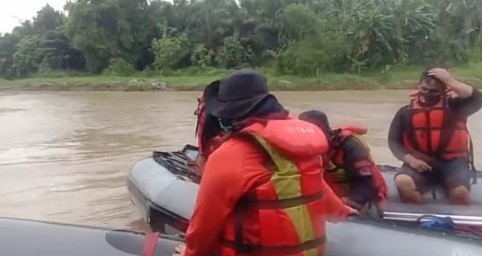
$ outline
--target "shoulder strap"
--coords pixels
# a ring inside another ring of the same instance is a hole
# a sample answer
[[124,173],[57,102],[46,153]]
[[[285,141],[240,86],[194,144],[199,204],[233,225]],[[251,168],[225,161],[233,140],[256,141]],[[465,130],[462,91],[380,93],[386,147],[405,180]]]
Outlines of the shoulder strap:
[[[302,204],[307,204],[319,200],[323,197],[323,191],[306,196],[299,195],[298,197],[284,197],[279,194],[277,200],[258,200],[254,201],[250,196],[245,196],[240,199],[235,206],[234,212],[235,218],[235,236],[234,245],[238,253],[252,255],[256,248],[251,245],[244,242],[243,214],[245,209],[249,207],[254,203],[260,208],[266,209],[281,208],[290,208]],[[255,144],[265,155],[265,159],[269,165],[268,169],[272,169],[275,181],[277,174],[289,174],[290,172],[297,171],[297,166],[291,160],[284,156],[273,147],[265,140],[259,136],[251,133],[241,132],[231,135],[245,139],[246,139]],[[321,243],[322,241],[317,240],[316,243]],[[285,251],[290,248],[284,248]]]
[[408,107],[408,113],[404,115],[402,115],[402,124],[406,133],[405,135],[408,140],[415,151],[421,151],[419,143],[416,137],[415,129],[413,128],[412,121],[415,114],[415,112],[414,105],[416,101],[415,97],[414,99],[412,99]]
[[439,144],[437,149],[435,149],[434,155],[439,157],[442,155],[449,145],[453,135],[455,132],[457,128],[458,122],[458,118],[456,114],[448,107],[448,103],[446,98],[445,97],[444,102],[442,108],[444,117],[442,123],[442,128],[440,133],[440,137]]
[[473,142],[471,137],[469,133],[468,132],[469,140],[469,162],[472,173],[472,184],[476,185],[477,184],[478,176],[478,171],[475,166],[475,160],[473,146]]

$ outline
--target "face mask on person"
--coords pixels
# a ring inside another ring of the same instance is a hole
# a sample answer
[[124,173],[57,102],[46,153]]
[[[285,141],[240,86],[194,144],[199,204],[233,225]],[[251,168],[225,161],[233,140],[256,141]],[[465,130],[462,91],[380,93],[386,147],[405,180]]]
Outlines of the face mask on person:
[[425,82],[420,85],[419,90],[421,103],[426,106],[432,106],[438,103],[442,98],[444,94],[446,88],[445,85],[436,78],[432,77],[429,77]]
[[431,106],[437,104],[441,99],[443,95],[443,93],[437,92],[426,91],[422,92],[421,90],[420,94],[422,103],[427,106]]

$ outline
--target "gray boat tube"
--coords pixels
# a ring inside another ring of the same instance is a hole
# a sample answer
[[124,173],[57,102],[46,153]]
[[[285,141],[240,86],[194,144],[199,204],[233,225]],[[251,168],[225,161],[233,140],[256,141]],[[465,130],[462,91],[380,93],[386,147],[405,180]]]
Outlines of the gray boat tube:
[[[122,230],[112,230],[93,227],[27,220],[18,219],[0,218],[0,255],[5,256],[133,256],[135,255],[142,256],[144,251],[145,234],[141,232],[137,232]],[[174,248],[182,242],[173,238],[164,237],[158,239],[156,247],[153,256],[171,256],[174,252]]]
[[[93,227],[16,219],[0,218],[0,255],[5,256],[134,256],[143,256],[145,233],[122,230],[112,230]],[[332,224],[328,223],[327,228],[328,240],[326,256],[404,256],[408,255],[417,256],[435,255],[440,256],[482,256],[482,241],[467,239],[460,239],[424,231],[398,227],[390,227],[385,224],[377,223],[369,224],[350,221],[338,224]],[[175,246],[181,243],[178,238],[165,236],[158,239],[153,256],[172,256]]]
[[[127,185],[131,201],[149,224],[152,230],[166,232],[166,225],[170,226],[182,231],[186,230],[190,218],[192,213],[192,207],[195,203],[197,196],[199,186],[194,180],[186,178],[186,173],[194,172],[189,166],[188,162],[195,158],[195,155],[190,158],[186,156],[187,150],[195,151],[195,147],[186,146],[182,152],[176,152],[164,153],[162,165],[155,161],[157,152],[153,152],[155,156],[141,160],[134,165],[128,177]],[[178,169],[179,175],[168,169]]]
[[377,255],[404,256],[408,255],[415,256],[436,255],[445,256],[482,256],[482,240],[479,238],[465,238],[427,230],[397,226],[387,222],[379,222],[371,220],[366,221],[356,220],[351,220],[337,224],[332,224],[328,223],[327,228],[328,244],[327,255],[348,256],[362,256]]

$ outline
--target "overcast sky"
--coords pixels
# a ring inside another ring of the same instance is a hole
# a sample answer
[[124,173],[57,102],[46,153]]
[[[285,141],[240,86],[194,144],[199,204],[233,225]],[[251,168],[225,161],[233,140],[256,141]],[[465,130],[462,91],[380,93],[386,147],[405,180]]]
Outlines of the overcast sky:
[[10,32],[15,26],[19,24],[20,20],[30,19],[35,16],[37,11],[39,10],[48,3],[54,8],[58,10],[63,10],[63,7],[67,0],[0,0],[0,33]]

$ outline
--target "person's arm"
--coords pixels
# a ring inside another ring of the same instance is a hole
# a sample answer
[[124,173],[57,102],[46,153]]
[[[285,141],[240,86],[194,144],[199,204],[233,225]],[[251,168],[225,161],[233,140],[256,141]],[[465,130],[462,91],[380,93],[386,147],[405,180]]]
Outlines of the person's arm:
[[473,87],[462,82],[458,81],[454,79],[453,81],[449,82],[448,82],[447,86],[452,89],[452,90],[459,98],[464,99],[468,98],[474,94],[472,93],[476,90]]
[[322,184],[322,190],[324,194],[323,202],[325,207],[325,212],[327,220],[334,223],[344,221],[349,215],[352,212],[350,207],[344,204],[342,200],[338,197],[324,180]]
[[221,147],[209,157],[206,163],[201,181],[194,212],[189,225],[186,235],[186,251],[185,256],[209,255],[215,252],[219,245],[220,239],[222,237],[226,220],[231,213],[238,199],[244,194],[246,187],[245,177],[241,169],[243,165],[243,157],[234,146],[232,142],[228,142],[231,144]]
[[388,145],[390,150],[395,157],[400,160],[405,162],[407,155],[409,155],[403,144],[403,115],[407,110],[408,106],[404,106],[397,111],[392,121],[389,129],[388,138]]
[[371,159],[368,152],[361,143],[354,138],[349,137],[342,146],[344,157],[344,168],[350,178],[351,178],[349,199],[354,202],[363,205],[377,198],[377,189],[373,180],[373,168],[376,168],[375,164]]
[[429,71],[429,75],[433,75],[445,84],[457,97],[450,99],[449,102],[450,107],[457,111],[462,117],[467,117],[478,111],[482,108],[482,93],[473,87],[455,79],[446,69],[439,68],[435,68]]
[[449,98],[448,103],[450,107],[463,117],[468,117],[473,114],[479,111],[482,107],[482,94],[479,90],[473,89],[472,88],[471,94],[467,98],[463,98],[459,96],[458,96],[454,98]]

